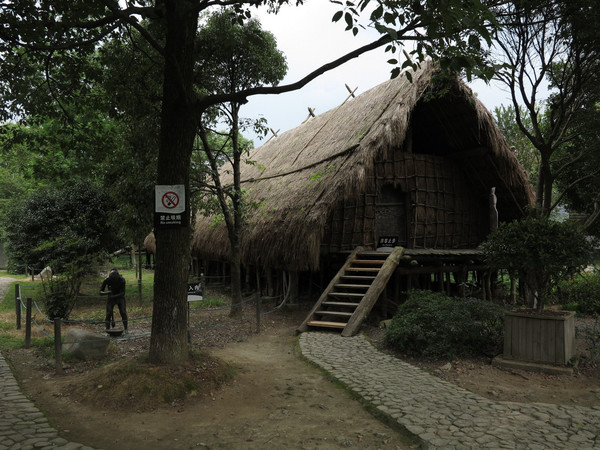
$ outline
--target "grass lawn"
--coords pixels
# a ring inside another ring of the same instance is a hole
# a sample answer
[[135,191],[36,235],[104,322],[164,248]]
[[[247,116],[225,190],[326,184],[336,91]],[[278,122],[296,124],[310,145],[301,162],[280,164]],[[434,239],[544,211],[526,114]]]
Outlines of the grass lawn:
[[[0,349],[16,348],[24,346],[25,309],[23,305],[22,310],[22,329],[18,331],[16,327],[15,304],[15,285],[20,285],[22,302],[28,297],[34,300],[33,312],[34,320],[38,323],[48,323],[45,310],[44,298],[44,287],[37,276],[33,282],[30,276],[8,274],[4,271],[0,271],[0,277],[15,279],[0,300]],[[135,271],[130,269],[119,270],[126,280],[127,313],[130,321],[142,318],[148,319],[153,315],[153,294],[154,272],[150,270],[144,270],[141,284],[137,280]],[[69,320],[95,323],[104,321],[106,297],[99,294],[101,284],[106,274],[101,273],[86,279],[80,288],[80,294],[70,315]],[[203,301],[190,303],[190,309],[200,309],[224,307],[229,304],[229,299],[220,292],[206,292]],[[43,346],[51,345],[52,340],[51,336],[41,336],[39,340],[33,340],[31,344]],[[115,314],[118,318],[118,311],[115,307]],[[33,332],[36,327],[34,323]]]

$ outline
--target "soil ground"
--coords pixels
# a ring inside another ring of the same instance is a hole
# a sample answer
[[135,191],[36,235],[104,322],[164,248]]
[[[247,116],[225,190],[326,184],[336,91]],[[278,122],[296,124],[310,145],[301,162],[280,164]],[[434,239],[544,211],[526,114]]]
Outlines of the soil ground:
[[[195,395],[163,405],[149,405],[131,396],[132,388],[125,382],[104,386],[101,381],[110,365],[133,359],[148,351],[148,336],[116,341],[108,359],[100,363],[67,361],[64,375],[55,375],[54,362],[37,349],[4,351],[23,390],[47,415],[64,438],[99,448],[139,449],[186,448],[283,448],[322,449],[347,447],[381,449],[411,448],[416,444],[368,412],[368,408],[298,355],[294,331],[306,314],[304,307],[297,310],[279,311],[264,317],[259,334],[253,321],[193,329],[192,345],[235,367],[237,374],[217,388],[208,383],[194,391]],[[433,374],[481,395],[497,400],[552,403],[585,406],[600,405],[600,368],[584,363],[571,375],[552,375],[493,367],[488,359],[468,359],[453,361],[434,361],[408,358],[403,355],[395,355]],[[206,358],[195,366],[181,369],[198,377],[215,376],[217,364]],[[228,320],[225,312],[208,315],[204,313],[191,318],[196,325],[222,323]],[[130,326],[132,337],[149,331],[149,322],[139,320]],[[374,327],[366,327],[366,333],[375,345],[381,345],[383,331]],[[182,372],[170,374],[175,377],[184,376]],[[253,316],[250,308],[246,315]]]

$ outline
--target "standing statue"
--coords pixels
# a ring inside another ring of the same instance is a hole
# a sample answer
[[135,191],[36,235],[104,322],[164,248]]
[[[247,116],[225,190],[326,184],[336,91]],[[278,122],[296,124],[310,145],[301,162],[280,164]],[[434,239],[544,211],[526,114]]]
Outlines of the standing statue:
[[[107,332],[110,328],[112,322],[113,329],[115,325],[114,318],[114,305],[118,306],[119,312],[123,323],[123,327],[126,334],[128,327],[128,322],[126,310],[125,291],[126,281],[119,273],[116,268],[113,268],[103,282],[100,289],[100,295],[108,295],[106,307],[105,325]],[[104,289],[108,286],[109,291],[105,292]]]
[[495,231],[498,227],[498,211],[496,206],[497,202],[497,198],[495,194],[495,187],[492,187],[490,191],[489,200],[489,207],[490,227],[490,231]]

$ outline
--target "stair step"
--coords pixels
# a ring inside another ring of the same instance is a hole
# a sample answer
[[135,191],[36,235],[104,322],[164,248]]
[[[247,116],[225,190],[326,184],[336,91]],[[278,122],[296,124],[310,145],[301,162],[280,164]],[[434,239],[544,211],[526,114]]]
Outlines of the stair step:
[[385,261],[386,260],[367,260],[357,259],[352,261],[353,264],[357,264],[374,265],[383,265]]
[[347,322],[343,322],[321,321],[313,320],[307,322],[308,327],[309,326],[317,327],[336,328],[342,328],[342,329],[346,326]]
[[380,271],[380,268],[378,267],[369,268],[367,267],[350,267],[346,268],[347,273],[348,272],[369,272]]
[[325,301],[327,302],[323,302],[322,305],[332,306],[345,307],[352,307],[356,308],[357,307],[359,303],[347,302],[335,302]]
[[375,279],[376,277],[377,276],[359,275],[342,275],[341,278],[355,280],[369,280],[371,281]]
[[360,298],[364,297],[364,293],[357,293],[339,292],[332,292],[328,293],[328,296],[342,297],[355,298]]
[[320,311],[315,311],[315,314],[323,315],[328,316],[336,316],[351,317],[353,313],[348,312],[334,311],[328,311],[318,310]]
[[359,258],[381,259],[387,259],[390,254],[390,252],[383,252],[369,251],[365,251],[357,254],[356,256]]
[[367,284],[347,284],[341,283],[343,284],[335,284],[335,287],[338,288],[355,289],[353,288],[360,289],[367,289],[371,286]]

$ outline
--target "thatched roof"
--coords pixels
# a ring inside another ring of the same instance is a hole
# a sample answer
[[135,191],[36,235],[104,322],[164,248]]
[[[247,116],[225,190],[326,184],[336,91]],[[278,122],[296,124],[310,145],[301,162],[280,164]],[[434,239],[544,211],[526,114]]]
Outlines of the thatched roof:
[[156,240],[154,232],[151,232],[145,237],[143,245],[144,245],[144,249],[148,252],[154,254],[156,254]]
[[[298,270],[313,270],[319,267],[320,246],[329,213],[344,197],[349,198],[365,189],[373,169],[376,154],[401,149],[411,125],[413,140],[419,140],[422,147],[437,149],[447,157],[457,160],[472,176],[472,183],[484,181],[481,188],[488,190],[490,185],[497,187],[498,207],[505,219],[521,216],[524,207],[531,203],[532,193],[523,170],[501,135],[490,114],[463,83],[456,79],[445,95],[423,102],[424,94],[432,89],[434,64],[426,64],[414,75],[411,83],[404,75],[388,81],[272,140],[251,152],[249,159],[258,163],[242,167],[242,180],[250,201],[260,205],[249,213],[248,224],[242,243],[243,260],[247,263]],[[213,219],[198,214],[192,244],[193,250],[199,257],[228,260],[229,242],[224,224],[213,226]],[[223,175],[224,184],[231,182],[231,175]]]

